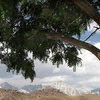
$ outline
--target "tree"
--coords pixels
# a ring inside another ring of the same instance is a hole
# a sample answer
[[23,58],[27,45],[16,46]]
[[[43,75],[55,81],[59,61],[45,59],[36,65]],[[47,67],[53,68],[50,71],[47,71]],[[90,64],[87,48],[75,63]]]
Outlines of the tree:
[[[75,69],[77,65],[81,64],[81,58],[78,57],[78,56],[80,49],[78,48],[83,48],[91,52],[92,53],[100,60],[100,50],[91,44],[85,42],[80,40],[82,32],[83,32],[87,29],[87,25],[89,25],[93,19],[100,27],[100,15],[98,11],[99,6],[99,1],[94,2],[93,0],[88,0],[90,1],[84,0],[11,0],[9,3],[9,0],[0,0],[0,58],[1,62],[7,65],[8,69],[7,71],[8,71],[12,70],[17,72],[17,73],[21,72],[24,76],[25,78],[29,78],[33,80],[35,75],[34,66],[34,59],[38,59],[42,62],[48,62],[49,59],[53,64],[57,64],[57,67],[65,61],[68,65],[69,67],[73,67]],[[32,57],[29,57],[29,53],[31,53]],[[98,26],[97,31],[99,28]]]
[[[91,18],[100,26],[100,21],[99,18],[100,20],[100,16],[99,12],[97,12],[95,8],[86,0],[74,0],[74,3],[78,6]],[[96,8],[97,6],[100,7],[100,1],[98,0],[97,1],[97,3],[96,1],[94,5],[96,5]]]

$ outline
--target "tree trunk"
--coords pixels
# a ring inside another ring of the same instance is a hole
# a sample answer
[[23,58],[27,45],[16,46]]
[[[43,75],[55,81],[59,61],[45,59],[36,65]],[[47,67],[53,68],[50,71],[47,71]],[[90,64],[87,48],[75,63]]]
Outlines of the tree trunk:
[[51,35],[47,35],[48,40],[49,39],[56,40],[60,40],[64,42],[72,45],[77,47],[85,49],[91,52],[92,53],[100,60],[100,50],[94,46],[90,44],[83,41],[78,40],[74,38],[69,37],[65,37],[57,34],[58,35],[53,35],[55,34]]
[[100,15],[92,5],[86,0],[73,0],[76,5],[80,8],[91,18],[100,26]]

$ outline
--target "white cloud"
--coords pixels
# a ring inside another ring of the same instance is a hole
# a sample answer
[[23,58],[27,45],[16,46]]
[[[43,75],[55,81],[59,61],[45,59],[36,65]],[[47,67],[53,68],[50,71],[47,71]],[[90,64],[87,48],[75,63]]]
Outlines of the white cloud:
[[3,83],[3,79],[0,78],[0,83]]
[[[90,32],[90,33],[94,31],[95,31],[96,27],[100,27],[99,26],[96,22],[93,21],[90,25],[91,26],[88,26],[87,30],[88,28],[88,32]],[[97,33],[98,35],[100,32],[100,30],[98,30]]]
[[65,81],[65,77],[63,76],[55,76],[51,77],[44,77],[46,78],[42,79],[42,82],[48,82],[61,81]]
[[58,67],[54,68],[53,73],[58,73],[60,70],[60,68],[56,68]]
[[100,49],[100,42],[99,42],[95,44],[96,47]]

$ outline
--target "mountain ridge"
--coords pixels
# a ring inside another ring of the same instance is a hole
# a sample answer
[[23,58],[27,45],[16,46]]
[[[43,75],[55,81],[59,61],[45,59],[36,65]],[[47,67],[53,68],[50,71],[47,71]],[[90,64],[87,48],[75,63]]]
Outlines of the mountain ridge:
[[87,92],[86,93],[82,91],[78,90],[80,89],[75,88],[72,86],[67,84],[62,81],[58,82],[59,81],[55,82],[57,81],[53,82],[47,82],[40,84],[26,85],[20,88],[17,88],[9,83],[5,82],[1,84],[0,83],[0,88],[2,88],[7,90],[11,89],[9,90],[16,90],[23,93],[29,93],[27,94],[35,92],[39,90],[41,90],[47,88],[47,87],[56,89],[65,94],[71,96],[78,96],[78,95],[91,93],[92,94],[96,94],[100,95],[100,88],[95,89]]
[[99,95],[91,94],[84,94],[77,96],[69,96],[59,91],[60,90],[49,88],[51,89],[45,88],[47,89],[39,90],[38,91],[28,94],[19,92],[15,90],[10,90],[0,89],[0,100],[100,100],[100,96]]
[[0,88],[7,89],[8,90],[9,89],[14,90],[18,90],[18,88],[12,85],[7,82],[2,83],[0,84]]
[[52,83],[48,82],[50,83],[45,83],[34,85],[26,85],[21,88],[19,88],[19,89],[13,86],[6,82],[5,82],[1,84],[0,85],[1,88],[6,89],[16,90],[20,92],[26,93],[30,93],[40,90],[47,88],[47,87],[52,88],[59,90],[63,93],[67,95],[80,95],[82,92],[77,89],[72,87],[72,86],[67,85],[63,82],[59,81],[61,82],[50,82]]

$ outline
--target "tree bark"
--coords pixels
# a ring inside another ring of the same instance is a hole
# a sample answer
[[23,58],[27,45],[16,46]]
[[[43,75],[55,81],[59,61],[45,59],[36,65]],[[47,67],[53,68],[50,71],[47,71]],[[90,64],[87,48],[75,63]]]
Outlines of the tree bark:
[[100,15],[92,5],[86,0],[73,0],[76,5],[80,8],[91,18],[100,26]]
[[57,34],[53,34],[51,35],[47,35],[48,40],[49,39],[56,40],[60,40],[71,45],[81,48],[85,49],[89,51],[93,54],[100,60],[100,49],[99,49],[92,45],[83,41],[81,41],[77,39],[69,37],[65,37]]

